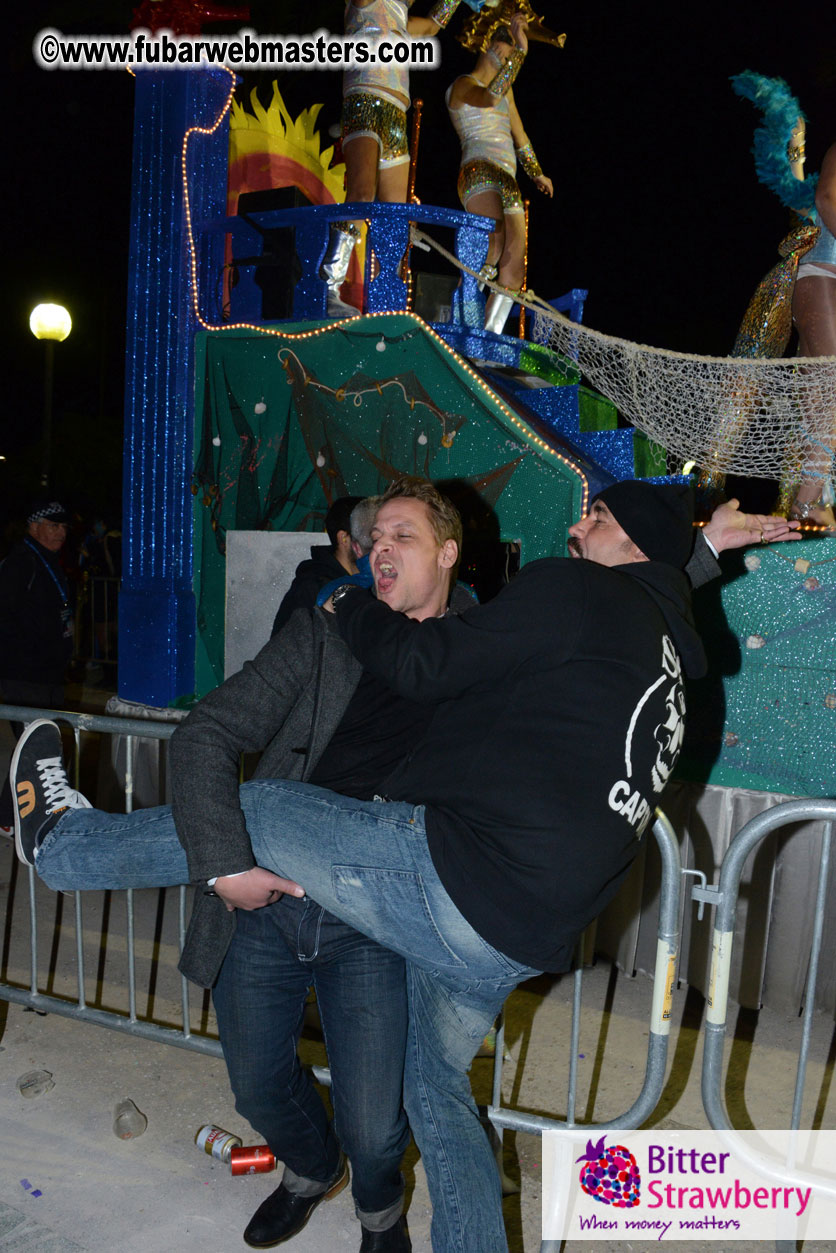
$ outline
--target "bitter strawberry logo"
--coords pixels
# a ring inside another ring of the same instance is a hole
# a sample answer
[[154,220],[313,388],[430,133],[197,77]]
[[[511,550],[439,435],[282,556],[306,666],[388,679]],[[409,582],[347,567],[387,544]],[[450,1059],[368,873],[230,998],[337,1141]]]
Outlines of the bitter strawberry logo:
[[589,1139],[585,1155],[575,1160],[583,1163],[579,1178],[582,1190],[596,1201],[618,1208],[630,1208],[638,1205],[640,1197],[640,1173],[635,1157],[627,1148],[621,1145],[605,1146],[606,1135],[595,1144]]

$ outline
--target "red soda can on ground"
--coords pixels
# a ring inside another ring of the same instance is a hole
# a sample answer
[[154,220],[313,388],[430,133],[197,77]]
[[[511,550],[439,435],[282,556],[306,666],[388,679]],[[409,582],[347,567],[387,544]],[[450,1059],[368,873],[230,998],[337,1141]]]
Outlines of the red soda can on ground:
[[253,1146],[233,1147],[229,1156],[231,1175],[239,1175],[269,1172],[276,1168],[276,1159],[269,1147],[265,1145]]
[[221,1161],[226,1163],[230,1162],[230,1154],[234,1147],[242,1145],[242,1139],[215,1125],[208,1124],[200,1128],[195,1137],[195,1143],[208,1154]]

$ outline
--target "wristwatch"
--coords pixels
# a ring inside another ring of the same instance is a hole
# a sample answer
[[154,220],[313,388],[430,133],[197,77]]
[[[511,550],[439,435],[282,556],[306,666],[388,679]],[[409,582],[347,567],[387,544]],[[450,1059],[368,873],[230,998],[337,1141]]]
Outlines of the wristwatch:
[[338,604],[351,590],[355,590],[357,584],[346,583],[341,585],[332,593],[331,602],[335,609]]

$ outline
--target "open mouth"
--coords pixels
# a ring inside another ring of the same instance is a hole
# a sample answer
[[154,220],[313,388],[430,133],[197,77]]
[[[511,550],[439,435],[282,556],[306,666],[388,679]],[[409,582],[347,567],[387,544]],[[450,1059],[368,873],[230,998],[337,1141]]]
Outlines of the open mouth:
[[577,558],[583,558],[583,552],[579,541],[576,537],[572,536],[567,541],[567,546],[570,556]]
[[397,578],[397,572],[393,564],[388,561],[384,560],[376,563],[375,569],[376,583],[376,588],[379,595],[388,592],[394,585]]

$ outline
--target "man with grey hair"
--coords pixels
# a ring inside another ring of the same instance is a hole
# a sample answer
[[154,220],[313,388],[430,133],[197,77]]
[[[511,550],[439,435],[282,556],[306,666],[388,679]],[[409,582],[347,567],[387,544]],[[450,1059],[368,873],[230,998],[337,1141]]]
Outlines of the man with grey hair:
[[373,526],[377,510],[381,500],[381,496],[371,496],[359,501],[351,511],[350,520],[350,534],[356,557],[369,553],[372,547],[371,530]]
[[355,509],[365,506],[364,498],[359,496],[347,496],[336,499],[329,507],[325,516],[325,529],[330,544],[316,544],[311,546],[309,558],[299,563],[291,583],[281,602],[273,623],[271,636],[275,635],[289,620],[295,609],[313,607],[320,588],[334,579],[357,572],[356,559],[370,548],[370,542],[366,544],[368,528],[368,511],[363,507],[358,514],[357,535],[352,520]]

